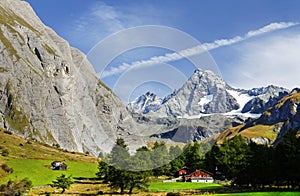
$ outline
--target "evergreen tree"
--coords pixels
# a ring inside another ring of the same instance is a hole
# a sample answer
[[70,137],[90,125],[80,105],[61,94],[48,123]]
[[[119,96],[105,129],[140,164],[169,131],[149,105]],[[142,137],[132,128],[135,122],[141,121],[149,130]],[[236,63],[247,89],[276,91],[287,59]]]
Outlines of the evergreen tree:
[[62,188],[62,192],[60,193],[64,193],[66,189],[67,189],[74,183],[71,176],[66,177],[66,175],[64,174],[60,175],[62,176],[57,177],[55,181],[53,181],[53,186],[58,188]]
[[139,148],[134,156],[131,157],[132,162],[130,170],[137,171],[142,171],[151,170],[153,168],[153,164],[151,158],[151,152],[148,148],[144,146],[144,147]]
[[188,145],[185,150],[183,154],[184,154],[185,158],[185,166],[194,171],[198,169],[202,168],[203,163],[203,159],[200,153],[201,153],[201,145],[197,142],[189,144]]
[[106,162],[103,160],[102,159],[99,163],[98,168],[98,172],[96,174],[97,177],[105,182],[105,183],[109,181],[108,180],[107,178],[110,174],[110,167],[109,167],[110,165]]
[[154,169],[153,170],[153,174],[156,176],[164,175],[169,172],[168,171],[167,165],[170,161],[170,159],[168,151],[164,142],[158,143],[159,142],[155,142],[154,146],[151,153],[151,158],[153,165]]
[[273,180],[273,172],[272,164],[273,152],[273,148],[266,145],[260,145],[253,142],[252,141],[249,145],[250,150],[249,154],[248,167],[246,173],[245,180],[248,180],[248,183],[252,186],[257,188],[259,187],[263,187],[266,185],[272,184]]
[[111,160],[111,164],[116,167],[123,169],[126,169],[128,166],[127,161],[130,157],[130,155],[128,151],[127,145],[125,143],[124,139],[120,138],[119,137],[116,141],[116,143],[112,149],[111,153],[110,154]]
[[[138,161],[140,157],[134,156],[130,156],[126,145],[123,139],[118,138],[115,145],[112,150],[110,154],[111,160],[111,165],[104,161],[99,162],[99,166],[98,167],[99,171],[96,175],[100,178],[104,180],[104,182],[109,184],[112,189],[120,189],[120,193],[123,194],[127,189],[129,192],[130,195],[134,188],[140,189],[144,189],[147,185],[148,179],[148,172],[139,171],[128,171],[131,170],[137,170],[138,166]],[[138,151],[143,152],[142,149]]]
[[207,170],[213,172],[217,166],[217,169],[225,175],[228,180],[233,180],[233,184],[235,183],[239,185],[247,183],[244,181],[248,166],[248,162],[249,148],[244,139],[240,136],[237,136],[230,140],[225,140],[221,146],[214,146],[210,152],[206,156],[205,160],[205,164],[209,170]]
[[278,185],[287,185],[291,188],[293,188],[297,186],[300,187],[300,175],[299,177],[300,169],[299,165],[300,159],[300,138],[296,138],[296,134],[294,131],[290,131],[283,137],[283,141],[282,141],[277,145],[275,149],[274,162],[274,169],[276,172],[275,177]]

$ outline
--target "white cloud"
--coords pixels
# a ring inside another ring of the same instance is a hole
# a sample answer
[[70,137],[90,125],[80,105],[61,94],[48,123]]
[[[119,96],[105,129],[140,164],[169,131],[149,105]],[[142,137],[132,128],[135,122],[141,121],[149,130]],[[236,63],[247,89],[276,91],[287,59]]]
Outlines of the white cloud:
[[[91,30],[95,32],[95,33],[106,34],[110,35],[109,34],[123,29],[127,27],[123,25],[121,19],[126,16],[122,12],[118,10],[113,7],[102,2],[98,2],[94,4],[93,4],[87,14],[83,15],[80,19],[77,20],[77,31],[82,31]],[[98,31],[100,27],[102,32]],[[90,33],[92,32],[87,32]]]
[[233,38],[229,39],[220,39],[210,43],[205,43],[201,45],[191,48],[186,49],[178,52],[170,53],[160,56],[155,56],[147,60],[135,61],[131,63],[123,63],[117,67],[113,67],[109,70],[105,70],[102,74],[98,74],[103,78],[111,76],[117,74],[119,74],[130,68],[139,68],[143,66],[148,66],[155,65],[161,63],[166,63],[186,58],[202,53],[206,50],[211,50],[225,46],[228,46],[245,40],[253,37],[272,32],[277,30],[284,29],[297,25],[299,23],[287,22],[281,22],[277,23],[272,23],[265,26],[256,30],[250,31],[243,36],[237,36]]
[[289,33],[284,36],[280,35],[275,35],[257,40],[250,41],[246,43],[242,43],[235,48],[236,56],[234,62],[231,63],[230,70],[228,73],[223,74],[224,78],[232,85],[241,88],[251,88],[260,86],[264,86],[272,84],[285,87],[291,89],[300,85],[299,77],[300,69],[300,58],[299,54],[300,48],[300,33]]
[[281,22],[277,23],[270,23],[270,24],[263,27],[257,30],[253,31],[249,31],[246,35],[245,37],[252,37],[256,36],[273,31],[275,30],[284,29],[297,25],[298,25],[298,23],[290,22]]
[[151,4],[145,2],[137,4],[132,2],[126,4],[114,4],[109,2],[107,3],[99,1],[95,1],[95,3],[92,3],[87,11],[84,11],[80,17],[76,18],[76,22],[75,26],[65,26],[67,32],[68,40],[74,44],[76,44],[75,47],[79,48],[87,53],[97,44],[106,37],[121,30],[145,24],[161,24],[164,19],[162,11],[158,9],[154,9]]

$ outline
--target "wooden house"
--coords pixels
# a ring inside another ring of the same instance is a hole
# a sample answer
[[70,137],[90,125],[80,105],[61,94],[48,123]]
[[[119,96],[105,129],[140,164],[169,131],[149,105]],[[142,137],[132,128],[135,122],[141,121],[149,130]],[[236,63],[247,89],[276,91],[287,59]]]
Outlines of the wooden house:
[[51,163],[52,169],[53,170],[67,170],[67,165],[65,163],[57,161],[55,161]]
[[183,177],[185,182],[195,182],[208,183],[212,183],[214,181],[213,176],[211,173],[201,169],[200,170],[196,170],[196,171],[184,176]]

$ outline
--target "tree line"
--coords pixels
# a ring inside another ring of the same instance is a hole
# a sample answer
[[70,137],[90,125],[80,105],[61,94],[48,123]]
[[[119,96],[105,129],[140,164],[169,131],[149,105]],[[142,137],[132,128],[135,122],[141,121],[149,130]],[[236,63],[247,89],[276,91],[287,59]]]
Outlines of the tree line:
[[119,189],[121,193],[125,192],[132,193],[134,188],[141,189],[147,189],[148,176],[160,176],[164,175],[172,178],[180,168],[186,167],[193,171],[200,169],[204,169],[213,174],[215,179],[224,180],[228,180],[232,186],[263,188],[267,186],[273,186],[286,187],[295,189],[300,187],[300,167],[297,166],[300,161],[300,138],[296,137],[294,132],[291,131],[286,134],[281,142],[274,146],[262,145],[247,141],[242,136],[237,136],[230,140],[225,140],[222,145],[212,145],[194,142],[188,144],[182,149],[177,146],[172,146],[168,148],[164,142],[155,142],[152,148],[144,147],[139,148],[134,155],[130,155],[126,144],[122,138],[118,139],[110,154],[100,154],[99,170],[97,176],[114,189]]
[[295,132],[290,131],[283,137],[282,141],[272,146],[257,144],[253,142],[248,143],[240,136],[235,137],[231,140],[224,141],[222,145],[218,146],[216,145],[206,154],[203,165],[207,170],[212,171],[217,167],[224,177],[231,181],[233,186],[242,186],[258,188],[265,188],[266,186],[271,187],[276,186],[284,188],[285,187],[293,189],[300,189],[300,169],[299,165],[300,161],[300,138],[296,136]]

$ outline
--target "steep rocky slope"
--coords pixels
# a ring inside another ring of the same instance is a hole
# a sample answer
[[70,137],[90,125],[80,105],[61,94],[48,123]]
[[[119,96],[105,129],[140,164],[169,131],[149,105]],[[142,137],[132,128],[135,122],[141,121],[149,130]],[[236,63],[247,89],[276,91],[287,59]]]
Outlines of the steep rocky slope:
[[229,129],[220,134],[219,138],[217,139],[218,143],[222,143],[223,139],[229,139],[237,135],[241,135],[258,143],[275,143],[281,140],[282,137],[286,132],[291,130],[296,131],[300,131],[300,89],[294,89],[290,94],[284,97],[280,100],[274,105],[266,110],[261,116],[261,117],[248,123]]
[[109,151],[117,137],[122,137],[132,144],[139,139],[133,136],[135,128],[134,123],[121,102],[97,77],[92,66],[86,59],[84,54],[72,47],[52,30],[44,25],[36,15],[28,3],[18,0],[0,0],[0,127],[27,138],[33,138],[49,144],[59,144],[62,148],[74,151],[89,152],[97,156],[100,151]]

